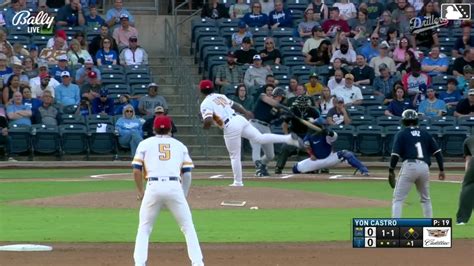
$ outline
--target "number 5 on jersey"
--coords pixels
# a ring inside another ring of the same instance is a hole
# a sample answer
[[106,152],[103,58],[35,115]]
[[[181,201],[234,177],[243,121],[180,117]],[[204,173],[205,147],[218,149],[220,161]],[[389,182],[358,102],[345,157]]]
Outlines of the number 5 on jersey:
[[160,154],[159,156],[159,160],[164,161],[166,161],[170,159],[170,144],[159,144],[159,150]]

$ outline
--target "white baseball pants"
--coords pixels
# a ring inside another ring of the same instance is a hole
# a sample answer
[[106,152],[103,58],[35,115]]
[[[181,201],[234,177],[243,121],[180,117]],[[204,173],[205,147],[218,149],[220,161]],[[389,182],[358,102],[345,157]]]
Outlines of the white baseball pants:
[[[263,145],[255,141],[250,141],[250,142],[252,149],[252,158],[253,162],[258,161],[256,160],[261,160],[264,165],[268,164],[274,157],[275,156],[274,149],[274,145],[273,143],[263,144]],[[254,127],[261,133],[265,134],[267,133],[271,133],[271,130],[269,126],[266,126],[259,123],[251,120],[250,124]],[[264,154],[265,155],[261,156],[261,151],[263,149]]]
[[224,138],[226,146],[230,156],[232,168],[234,176],[234,183],[242,184],[242,175],[241,152],[241,139],[242,137],[254,142],[261,144],[280,143],[286,143],[291,144],[292,140],[291,135],[262,134],[254,127],[249,122],[249,121],[240,115],[232,116],[228,123],[224,125]]
[[304,173],[318,170],[324,168],[330,168],[340,163],[341,161],[335,152],[332,152],[329,156],[323,159],[312,160],[309,158],[306,159],[297,163],[297,170],[302,173]]
[[181,185],[178,181],[149,181],[146,186],[144,197],[141,204],[139,215],[139,223],[134,252],[135,266],[145,266],[147,261],[148,253],[149,237],[152,231],[153,226],[162,206],[166,206],[170,211],[179,225],[185,237],[188,251],[188,255],[193,265],[203,265],[203,258],[197,235],[194,226],[190,209],[183,192]]

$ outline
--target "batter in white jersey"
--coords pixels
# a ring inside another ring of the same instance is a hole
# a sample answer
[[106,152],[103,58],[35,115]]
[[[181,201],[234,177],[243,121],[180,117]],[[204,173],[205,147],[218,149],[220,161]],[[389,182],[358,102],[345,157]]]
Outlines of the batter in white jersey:
[[[134,177],[138,192],[137,198],[142,200],[139,216],[139,223],[135,246],[134,254],[135,266],[145,266],[147,262],[149,238],[155,221],[161,208],[165,206],[169,209],[178,223],[186,239],[188,254],[193,266],[203,266],[203,258],[196,232],[194,226],[190,209],[185,197],[187,195],[191,182],[191,170],[194,166],[187,149],[185,145],[170,136],[171,124],[171,119],[167,116],[160,116],[155,118],[154,123],[155,136],[142,141],[139,145],[132,163]],[[142,176],[144,173],[147,180],[146,189],[144,189]],[[181,184],[181,172],[183,180]]]
[[252,118],[252,113],[248,111],[239,104],[232,101],[224,95],[213,92],[213,83],[209,80],[202,80],[199,85],[201,93],[206,96],[201,104],[200,109],[204,125],[204,129],[210,128],[213,123],[223,129],[225,144],[230,155],[231,163],[234,176],[234,182],[229,186],[243,186],[242,176],[241,153],[241,138],[243,137],[247,139],[260,144],[279,143],[285,143],[299,147],[303,147],[302,140],[293,134],[289,135],[265,134],[261,133],[249,123],[247,119],[235,112],[236,111],[240,113],[245,114],[248,118]]

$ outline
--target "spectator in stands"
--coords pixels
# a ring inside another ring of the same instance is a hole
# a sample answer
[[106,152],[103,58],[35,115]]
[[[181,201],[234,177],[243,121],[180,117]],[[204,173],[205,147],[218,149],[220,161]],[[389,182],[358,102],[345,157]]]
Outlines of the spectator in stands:
[[10,121],[10,126],[14,124],[21,125],[26,125],[31,126],[31,119],[32,113],[31,108],[27,106],[22,103],[23,98],[21,93],[19,90],[15,92],[14,91],[12,103],[7,106],[7,115]]
[[137,29],[131,26],[129,22],[129,16],[125,14],[121,14],[120,21],[121,25],[120,26],[115,28],[113,32],[113,37],[115,40],[118,46],[119,50],[121,50],[130,45],[130,39],[134,37],[136,39],[138,35],[138,33]]
[[5,77],[13,72],[13,70],[9,67],[7,62],[8,58],[7,57],[4,53],[0,53],[0,78],[1,78],[0,82],[0,86],[4,84],[4,83],[7,79]]
[[76,31],[72,39],[73,40],[77,40],[79,42],[81,49],[88,51],[88,45],[87,40],[83,31]]
[[335,51],[332,56],[330,62],[333,63],[336,58],[340,59],[343,65],[351,66],[351,65],[355,64],[356,60],[356,52],[351,48],[350,47],[349,42],[347,39],[343,39],[340,45],[340,49]]
[[441,57],[440,54],[440,47],[438,46],[433,46],[429,55],[429,57],[425,57],[422,62],[422,71],[427,72],[428,75],[433,76],[441,75],[446,73],[448,69],[449,61],[448,63],[448,58],[445,56]]
[[415,109],[415,108],[412,104],[412,103],[409,99],[405,97],[405,91],[402,87],[398,87],[394,92],[392,97],[393,99],[389,104],[386,109],[384,113],[387,116],[396,116],[401,117],[402,113],[407,109]]
[[[306,90],[303,84],[298,84],[295,91],[295,96],[291,98],[289,98],[286,105],[288,106],[292,106],[295,101],[298,97],[299,96],[306,96],[307,94]],[[309,97],[311,102],[311,106],[315,106],[315,103],[313,98],[311,97]]]
[[138,41],[137,37],[132,36],[129,41],[130,43],[129,47],[123,49],[121,53],[120,54],[120,60],[121,64],[126,65],[148,65],[148,55],[145,49],[138,45]]
[[[415,52],[411,46],[407,37],[402,37],[399,43],[393,52],[393,56],[392,57],[397,65],[397,69],[399,68],[401,64],[406,62],[406,51],[410,51],[414,54]],[[405,0],[400,0],[403,1],[407,1]]]
[[[151,137],[155,135],[154,132],[153,127],[154,119],[157,117],[165,115],[165,111],[163,107],[161,106],[157,106],[154,111],[154,116],[151,117],[147,119],[146,120],[142,127],[142,131],[144,132],[146,137]],[[173,121],[171,121],[171,131],[172,135],[177,132],[177,129]]]
[[97,55],[97,53],[101,48],[102,41],[107,37],[112,40],[111,49],[114,50],[119,56],[119,50],[114,38],[109,34],[109,27],[105,24],[101,26],[100,27],[100,35],[96,36],[92,40],[89,44],[89,53],[92,55]]
[[139,100],[139,113],[142,115],[149,115],[153,114],[156,107],[158,106],[162,106],[167,113],[168,109],[168,105],[165,98],[162,96],[158,95],[158,85],[155,83],[150,83],[148,86],[148,94],[144,96],[142,96]]
[[378,98],[382,100],[390,94],[392,93],[392,89],[397,81],[399,80],[396,76],[392,75],[387,65],[383,63],[381,64],[380,64],[378,68],[379,68],[380,76],[377,76],[374,80],[374,95],[378,97]]
[[396,68],[395,63],[393,59],[389,57],[388,52],[389,47],[388,43],[384,41],[379,46],[379,55],[377,56],[372,58],[369,65],[375,70],[375,76],[380,76],[379,67],[381,64],[385,64],[388,68],[392,75],[396,72]]
[[[32,89],[33,97],[39,97],[39,95],[35,96],[35,90],[34,88],[40,85],[40,76],[43,74],[48,74],[48,64],[46,63],[40,63],[38,67],[38,76],[34,77],[35,78],[30,79],[29,84]],[[48,85],[49,86],[53,88],[57,87],[60,83],[55,78],[51,78]]]
[[241,64],[251,64],[253,61],[253,57],[258,53],[255,49],[251,48],[252,44],[250,38],[246,37],[242,40],[242,42],[241,49],[235,51],[234,54],[236,58],[236,63]]
[[438,35],[436,29],[427,29],[429,30],[424,30],[420,32],[416,33],[411,33],[414,38],[414,48],[419,48],[423,50],[427,50],[431,48],[434,45],[439,45],[439,40]]
[[275,5],[275,9],[269,13],[269,26],[273,29],[280,27],[281,28],[289,28],[293,27],[293,19],[291,14],[289,10],[285,9],[284,9],[282,0],[275,0],[274,7]]
[[30,79],[35,77],[38,76],[38,71],[35,67],[33,63],[33,59],[31,57],[27,56],[22,61],[23,69],[23,73]]
[[401,35],[408,38],[410,44],[413,46],[415,45],[415,37],[412,35],[410,21],[414,18],[416,17],[416,12],[414,8],[410,5],[407,5],[404,9],[403,16],[407,19],[401,19],[400,21],[396,22],[394,22],[399,24],[400,35]]
[[406,72],[407,73],[411,72],[412,68],[413,65],[420,64],[417,60],[415,53],[411,50],[407,50],[405,53],[405,61],[398,66],[397,71],[399,71],[403,76]]
[[116,121],[115,127],[118,132],[118,140],[120,145],[124,147],[130,147],[131,151],[131,156],[134,157],[138,145],[143,139],[142,123],[141,123],[140,119],[136,117],[134,109],[132,105],[127,105],[123,110],[123,115]]
[[372,83],[375,77],[375,73],[373,68],[367,65],[366,59],[362,54],[356,56],[356,66],[352,69],[351,73],[354,77],[354,84],[357,85],[372,85]]
[[20,0],[11,0],[11,4],[9,8],[4,12],[3,13],[3,17],[5,21],[6,24],[4,25],[8,28],[15,26],[12,23],[14,18],[16,14],[25,9],[27,8],[23,7],[22,9],[21,5]]
[[30,87],[28,86],[24,86],[26,87],[21,87],[21,89],[20,91],[22,92],[23,100],[22,101],[24,105],[29,106],[32,111],[32,116],[34,117],[38,111],[39,105],[40,107],[42,103],[40,99],[34,98],[32,97],[32,93]]
[[3,104],[6,105],[10,104],[12,99],[15,92],[20,91],[21,88],[20,83],[19,77],[16,75],[10,75],[4,87],[2,92]]
[[[385,8],[383,5],[383,4],[376,0],[369,0],[367,4],[367,9],[366,11],[364,10],[366,14],[366,18],[371,20],[374,21],[380,17],[385,9]],[[359,9],[359,14],[361,11],[359,7]]]
[[323,0],[313,0],[308,6],[305,10],[312,9],[314,13],[313,15],[315,21],[322,21],[328,18],[329,16],[329,10],[327,6],[328,5],[325,5]]
[[105,24],[105,20],[99,15],[97,13],[97,8],[95,4],[89,6],[89,13],[85,18],[86,27],[87,26],[90,28],[98,28],[102,25]]
[[353,3],[349,2],[349,0],[341,0],[333,4],[333,7],[337,7],[339,10],[341,19],[346,20],[347,22],[347,20],[355,18],[356,16],[357,11]]
[[334,107],[329,110],[327,114],[326,119],[328,125],[339,125],[343,124],[345,125],[349,125],[352,121],[349,114],[346,109],[344,97],[337,97],[335,100],[336,103]]
[[378,33],[379,37],[384,40],[387,39],[389,30],[396,27],[397,26],[393,23],[391,15],[391,12],[387,10],[385,10],[382,15],[382,18],[377,22],[376,27],[374,30],[374,32]]
[[469,49],[465,49],[463,55],[463,57],[460,57],[456,58],[453,64],[453,75],[457,76],[461,76],[464,75],[464,68],[467,64],[468,65],[472,68],[474,68],[474,47],[470,47]]
[[351,74],[346,74],[344,79],[345,83],[344,86],[342,86],[336,87],[333,91],[332,89],[332,94],[336,96],[337,97],[342,97],[344,100],[345,105],[358,105],[362,104],[363,97],[361,91],[358,87],[353,85],[354,80],[354,76]]
[[236,89],[234,95],[231,95],[230,98],[232,100],[236,103],[238,103],[242,105],[246,110],[253,110],[254,99],[253,99],[251,95],[249,95],[248,91],[245,85],[243,84],[239,84]]
[[454,45],[452,52],[452,56],[457,58],[462,56],[462,53],[463,55],[465,49],[470,47],[474,47],[474,35],[471,35],[471,30],[472,24],[470,21],[466,21],[461,24],[462,30],[462,35],[457,38]]
[[326,123],[326,119],[328,111],[332,108],[334,107],[334,98],[331,94],[331,90],[327,87],[323,87],[321,95],[321,98],[317,101],[316,105],[322,119],[320,121],[324,124]]
[[460,100],[456,107],[456,109],[454,113],[454,116],[459,117],[474,116],[474,89],[469,89],[467,98]]
[[63,29],[59,29],[55,31],[55,35],[48,39],[48,41],[46,45],[46,48],[52,48],[54,45],[56,41],[56,38],[59,37],[63,40],[62,45],[62,47],[58,47],[61,49],[66,51],[69,47],[67,41],[67,34]]
[[62,83],[55,88],[55,95],[56,103],[62,106],[63,107],[79,104],[81,98],[80,95],[80,91],[79,87],[75,84],[71,83],[72,78],[71,77],[70,73],[68,71],[64,71],[61,75],[62,81]]
[[[312,38],[307,39],[304,44],[303,47],[302,52],[304,56],[307,56],[311,50],[319,48],[321,43],[326,40],[325,37],[326,37],[324,32],[322,28],[318,25],[312,28]],[[331,44],[329,40],[327,40],[327,46],[330,46]]]
[[298,84],[298,77],[296,76],[292,76],[289,81],[289,85],[286,94],[286,99],[288,99],[296,96],[296,91]]
[[247,31],[247,27],[244,21],[239,21],[238,24],[238,31],[233,33],[231,39],[232,43],[232,47],[237,48],[241,46],[242,42],[242,40],[246,37],[250,38],[252,43],[253,43],[252,38],[252,34],[248,29]]
[[103,88],[100,91],[99,96],[94,98],[92,101],[92,113],[95,114],[104,115],[108,115],[113,116],[114,114],[114,101],[113,99],[108,97],[108,90]]
[[34,82],[30,82],[31,90],[33,99],[34,98],[42,98],[43,95],[45,91],[49,91],[50,92],[52,97],[54,98],[55,93],[55,89],[54,88],[50,83],[51,78],[47,71],[40,74],[39,75],[40,82],[41,83],[37,84]]
[[96,73],[97,77],[98,80],[101,81],[101,72],[96,66],[95,67],[91,58],[85,60],[83,67],[79,68],[76,72],[75,79],[75,83],[79,85],[83,85],[89,83],[90,83],[90,79],[89,74],[92,71]]
[[[386,95],[385,94],[385,99],[383,101],[383,105],[388,105],[392,100],[393,102],[395,95],[396,97],[396,90],[400,88],[404,89],[401,80],[397,80],[394,85],[391,93]],[[406,92],[405,93],[405,97],[407,97],[408,96]]]
[[388,30],[386,41],[389,45],[389,54],[393,59],[393,53],[395,49],[399,46],[400,41],[399,34],[398,30],[394,27],[390,27]]
[[330,77],[334,76],[336,70],[340,70],[344,73],[342,74],[345,75],[349,73],[346,69],[346,68],[343,67],[342,60],[338,58],[336,58],[333,63],[332,66],[332,68],[330,68],[328,75]]
[[279,50],[275,48],[275,40],[271,37],[267,37],[265,40],[265,44],[264,49],[259,52],[260,55],[262,59],[264,65],[280,65],[281,59],[281,54]]
[[441,116],[446,115],[447,111],[446,107],[446,103],[442,100],[436,98],[436,96],[435,92],[433,88],[427,88],[426,94],[427,98],[425,100],[421,101],[419,106],[418,109],[418,113],[428,117]]
[[87,97],[92,103],[94,98],[100,97],[100,92],[102,88],[101,83],[96,72],[95,71],[91,71],[87,73],[88,77],[88,82],[87,82],[81,86],[80,85],[81,97]]
[[86,60],[92,60],[92,58],[90,54],[89,54],[87,50],[82,49],[80,43],[76,39],[72,39],[70,43],[70,48],[67,54],[71,66],[82,65],[84,64]]
[[267,75],[272,74],[270,67],[262,65],[262,60],[260,55],[254,55],[253,60],[253,65],[248,68],[245,73],[244,78],[244,83],[251,93],[252,94],[257,91],[258,87],[262,86],[266,84],[266,79]]
[[81,98],[80,104],[79,105],[75,112],[75,115],[80,115],[84,117],[85,118],[87,118],[87,116],[92,115],[92,111],[91,104],[88,98]]
[[61,118],[59,110],[55,107],[53,106],[54,98],[53,100],[53,95],[49,90],[45,90],[41,98],[41,104],[38,108],[38,110],[35,115],[34,114],[33,121],[37,124],[41,124],[53,126],[57,126],[58,125]]
[[15,57],[14,56],[11,65],[12,69],[12,73],[3,75],[6,81],[11,75],[15,75],[19,77],[20,81],[20,85],[29,85],[29,79],[27,75],[23,73],[23,66],[22,61]]
[[101,40],[101,49],[96,53],[95,58],[98,66],[105,65],[116,65],[118,60],[118,55],[116,51],[112,49],[112,45],[113,39],[107,36]]
[[456,110],[456,106],[461,99],[462,99],[462,95],[460,91],[456,89],[458,84],[457,79],[451,78],[447,80],[447,91],[440,92],[439,99],[444,101],[446,103],[447,113],[449,116],[453,115],[455,110]]
[[229,14],[227,9],[225,5],[221,3],[219,3],[219,0],[210,0],[208,3],[203,6],[201,13],[201,17],[204,18],[217,19],[224,18],[228,18]]
[[[305,64],[310,65],[320,66],[324,65],[328,65],[330,64],[331,54],[331,44],[329,40],[323,40],[319,46],[318,47],[318,48],[311,49],[308,53],[305,58]],[[310,39],[306,40],[309,41]]]
[[463,69],[463,73],[465,73],[461,76],[457,76],[458,88],[463,94],[467,94],[468,90],[473,87],[471,83],[474,77],[474,67],[473,69],[470,65],[466,65]]
[[316,26],[320,26],[320,24],[314,20],[314,10],[311,8],[309,8],[305,10],[304,15],[304,20],[298,24],[298,30],[299,36],[305,40],[311,38],[313,34],[312,29]]
[[49,64],[57,64],[57,62],[56,58],[59,56],[68,53],[63,49],[65,41],[66,40],[61,37],[55,37],[53,47],[49,48],[44,48],[41,52],[39,56],[40,59],[47,62]]
[[350,32],[350,28],[346,21],[342,19],[340,15],[339,8],[333,6],[330,10],[330,19],[327,19],[322,25],[322,27],[324,31],[327,35],[332,37],[336,36],[336,35],[338,31],[342,31],[348,33]]
[[123,108],[127,105],[131,104],[130,101],[130,95],[126,94],[121,94],[118,100],[118,102],[114,103],[114,115],[119,115],[123,113]]
[[331,77],[328,83],[328,87],[329,87],[333,95],[336,88],[345,86],[344,74],[341,69],[337,69],[339,70],[336,70],[333,77]]
[[[350,36],[352,36],[356,41],[364,40],[366,39],[368,34],[370,34],[373,26],[372,25],[371,21],[369,21],[368,15],[368,11],[363,9],[358,11],[358,15],[357,18],[352,19],[348,21],[349,26],[350,24],[351,29]],[[377,0],[374,1],[378,3],[379,4],[381,4],[376,1]],[[375,0],[371,0],[369,1],[373,1]]]
[[58,61],[57,65],[53,67],[50,71],[50,75],[54,77],[55,80],[61,80],[61,73],[64,71],[68,71],[72,74],[73,73],[73,69],[69,67],[69,60],[68,56],[63,54],[63,55],[58,56],[57,61]]
[[398,7],[391,11],[392,13],[392,21],[395,23],[399,23],[407,19],[406,15],[405,14],[405,9],[410,6],[410,5],[407,0],[399,0],[396,2],[397,6]]
[[262,12],[262,5],[257,1],[256,1],[252,3],[252,8],[251,12],[245,14],[243,18],[241,19],[250,27],[262,27],[268,24],[269,20],[268,15],[263,13]]
[[321,94],[323,89],[323,85],[321,83],[318,78],[318,74],[314,72],[315,73],[311,73],[309,77],[309,82],[304,85],[307,92],[307,95],[312,96],[319,95]]
[[38,49],[39,49],[37,45],[33,44],[29,47],[29,57],[32,59],[34,68],[37,68],[38,64],[38,59],[39,53]]
[[421,66],[418,62],[412,66],[412,70],[410,73],[406,73],[402,78],[402,82],[404,86],[404,88],[410,96],[414,95],[418,93],[422,93],[424,92],[420,91],[420,86],[423,88],[427,88],[432,85],[431,84],[431,80],[429,76],[421,71]]
[[220,86],[222,94],[231,91],[233,87],[243,81],[243,72],[240,66],[235,64],[236,59],[233,52],[228,52],[227,57],[227,64],[224,64],[217,67],[216,73],[215,84]]
[[105,20],[110,28],[114,27],[116,25],[121,24],[121,19],[122,15],[126,15],[129,20],[130,25],[134,25],[134,18],[133,16],[127,9],[123,8],[123,0],[115,0],[114,3],[114,7],[110,9],[107,11]]
[[83,13],[82,4],[81,6],[80,0],[70,0],[70,4],[67,4],[63,7],[59,9],[56,19],[56,26],[67,26],[72,27],[81,26],[85,25],[85,19]]
[[2,28],[0,28],[0,53],[1,53],[5,54],[9,59],[13,54],[13,47],[7,39],[7,35],[6,31]]
[[367,43],[363,46],[361,48],[359,53],[363,55],[367,60],[369,63],[371,60],[371,59],[379,55],[379,49],[378,51],[379,41],[379,35],[375,32],[373,33],[372,33],[370,42]]
[[28,50],[25,49],[21,43],[17,42],[13,44],[13,56],[21,60],[22,59],[27,56],[29,56],[29,54]]
[[250,6],[243,0],[237,0],[237,2],[236,3],[231,5],[229,9],[229,17],[232,19],[239,19],[243,18],[246,13],[250,12]]

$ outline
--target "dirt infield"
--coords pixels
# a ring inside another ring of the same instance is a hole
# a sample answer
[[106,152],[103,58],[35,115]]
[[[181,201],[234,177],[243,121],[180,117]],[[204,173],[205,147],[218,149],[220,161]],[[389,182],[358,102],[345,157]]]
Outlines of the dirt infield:
[[[276,266],[347,265],[384,265],[388,266],[395,265],[455,265],[459,266],[472,265],[474,258],[473,252],[474,246],[474,240],[454,240],[453,248],[429,249],[353,249],[349,242],[331,242],[315,244],[206,244],[202,245],[206,266]],[[111,244],[107,243],[91,244],[52,244],[53,252],[0,252],[0,265],[40,266],[44,265],[57,266],[71,265],[76,266],[128,266],[133,265],[133,243],[125,244]],[[190,265],[184,244],[151,244],[149,254],[149,265],[172,266]]]

